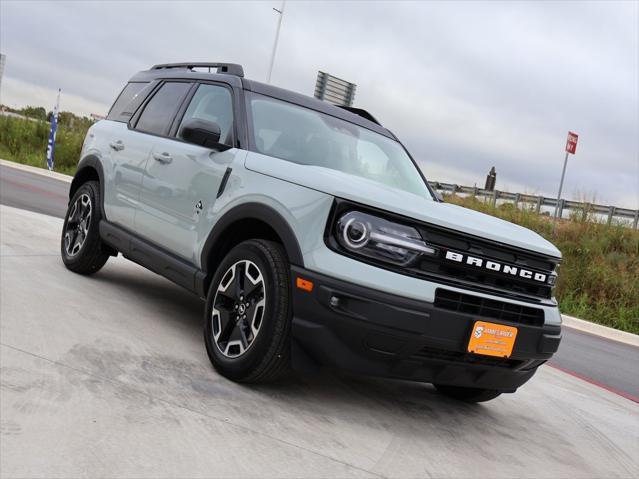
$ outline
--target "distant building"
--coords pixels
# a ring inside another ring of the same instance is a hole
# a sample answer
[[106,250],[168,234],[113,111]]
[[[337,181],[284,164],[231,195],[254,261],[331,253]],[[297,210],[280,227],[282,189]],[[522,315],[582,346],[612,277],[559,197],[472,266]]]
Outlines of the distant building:
[[1,90],[1,86],[4,69],[6,59],[6,55],[1,53],[0,54],[0,88]]

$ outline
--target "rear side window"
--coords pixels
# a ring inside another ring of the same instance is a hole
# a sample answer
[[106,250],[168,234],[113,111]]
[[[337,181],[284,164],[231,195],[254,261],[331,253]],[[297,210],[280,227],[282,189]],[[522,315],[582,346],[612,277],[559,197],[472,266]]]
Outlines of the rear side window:
[[192,84],[184,82],[167,82],[161,86],[146,105],[136,125],[135,129],[144,132],[159,135],[166,135],[174,117],[183,99]]
[[132,82],[127,84],[120,94],[111,108],[107,117],[108,120],[111,120],[124,122],[128,122],[133,113],[132,108],[126,108],[130,105],[137,104],[134,100],[138,98],[140,94],[149,84],[145,82]]

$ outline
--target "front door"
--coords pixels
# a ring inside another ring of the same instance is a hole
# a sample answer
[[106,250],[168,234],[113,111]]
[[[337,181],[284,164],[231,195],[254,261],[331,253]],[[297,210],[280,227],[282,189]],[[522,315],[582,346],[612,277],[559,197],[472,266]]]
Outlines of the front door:
[[155,139],[143,178],[136,224],[137,231],[159,246],[197,265],[196,250],[202,235],[206,235],[212,222],[213,206],[225,172],[240,150],[235,148],[222,152],[185,142],[181,135],[181,128],[185,121],[193,118],[207,120],[218,124],[221,132],[220,143],[234,145],[234,122],[231,90],[225,86],[205,83],[198,86],[173,135]]

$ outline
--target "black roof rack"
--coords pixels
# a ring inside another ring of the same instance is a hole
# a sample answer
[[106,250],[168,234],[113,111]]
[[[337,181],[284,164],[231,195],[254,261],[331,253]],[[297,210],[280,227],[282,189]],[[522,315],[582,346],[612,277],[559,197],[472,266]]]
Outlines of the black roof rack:
[[337,106],[343,109],[355,114],[368,120],[381,126],[381,123],[367,111],[359,108],[343,105],[334,105]]
[[214,63],[202,62],[193,62],[189,63],[175,63],[154,65],[150,70],[154,70],[178,68],[183,68],[191,70],[195,68],[208,68],[210,73],[211,68],[216,68],[218,73],[228,74],[240,77],[244,77],[243,67],[239,64],[227,63],[222,63],[218,62]]

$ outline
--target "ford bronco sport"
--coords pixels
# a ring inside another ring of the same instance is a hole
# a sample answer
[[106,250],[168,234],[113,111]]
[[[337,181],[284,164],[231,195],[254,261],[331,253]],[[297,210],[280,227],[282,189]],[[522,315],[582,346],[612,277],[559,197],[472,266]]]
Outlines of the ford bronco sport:
[[332,105],[310,97],[244,78],[241,65],[222,63],[157,65],[132,77],[118,97],[105,120],[95,123],[88,132],[73,182],[61,240],[61,257],[69,271],[92,275],[118,253],[206,299],[203,338],[213,367],[224,376],[240,382],[273,381],[298,364],[322,364],[359,373],[433,383],[442,393],[466,401],[485,401],[519,388],[559,348],[561,319],[553,293],[560,253],[552,244],[525,228],[441,201],[399,140],[364,110]]

